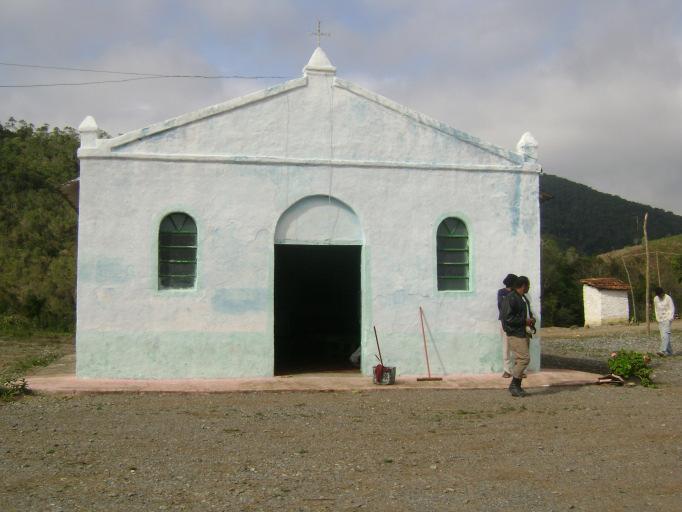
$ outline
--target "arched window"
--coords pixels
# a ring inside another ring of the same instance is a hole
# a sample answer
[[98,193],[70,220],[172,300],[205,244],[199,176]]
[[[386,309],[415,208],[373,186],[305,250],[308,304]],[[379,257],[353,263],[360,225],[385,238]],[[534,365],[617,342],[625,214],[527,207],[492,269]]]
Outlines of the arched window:
[[469,255],[468,232],[465,223],[458,218],[450,217],[442,221],[437,230],[437,270],[438,290],[469,290]]
[[158,285],[160,289],[192,288],[195,284],[197,255],[197,231],[195,222],[189,215],[179,212],[175,212],[165,216],[160,225],[159,232]]

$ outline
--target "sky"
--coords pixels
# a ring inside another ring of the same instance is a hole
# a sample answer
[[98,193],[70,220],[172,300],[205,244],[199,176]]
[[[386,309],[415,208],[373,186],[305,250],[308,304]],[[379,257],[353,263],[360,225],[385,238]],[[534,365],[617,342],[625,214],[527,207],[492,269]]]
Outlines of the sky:
[[[496,145],[513,150],[524,131],[531,131],[539,143],[539,159],[545,172],[574,180],[599,190],[682,214],[682,0],[337,0],[116,0],[0,0],[0,62],[161,74],[243,75],[287,78],[235,79],[156,79],[83,86],[0,88],[0,121],[13,117],[40,125],[77,127],[86,115],[93,115],[102,129],[116,135],[298,77],[317,43],[311,34],[319,18],[324,32],[332,33],[321,41],[339,76]],[[37,84],[121,79],[127,76],[26,68],[0,65],[0,85]]]

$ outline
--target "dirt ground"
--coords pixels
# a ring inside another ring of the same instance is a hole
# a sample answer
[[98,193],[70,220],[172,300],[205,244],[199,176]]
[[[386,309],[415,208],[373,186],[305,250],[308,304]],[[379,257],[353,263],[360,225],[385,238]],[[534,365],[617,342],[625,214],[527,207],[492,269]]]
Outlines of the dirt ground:
[[0,335],[0,379],[23,373],[32,366],[41,365],[51,362],[65,355],[73,353],[74,347],[72,336],[61,334],[39,334],[41,335],[16,337]]
[[[593,386],[534,389],[527,398],[515,399],[502,390],[392,390],[326,393],[317,392],[198,394],[127,394],[27,397],[0,406],[0,511],[96,510],[364,510],[589,511],[680,510],[682,501],[682,377],[682,356],[653,360],[658,388]],[[620,328],[613,330],[573,330],[566,334],[543,333],[544,366],[599,368],[612,348],[656,350],[656,337],[648,338],[640,329]],[[682,326],[677,322],[672,340],[675,350],[682,348]]]

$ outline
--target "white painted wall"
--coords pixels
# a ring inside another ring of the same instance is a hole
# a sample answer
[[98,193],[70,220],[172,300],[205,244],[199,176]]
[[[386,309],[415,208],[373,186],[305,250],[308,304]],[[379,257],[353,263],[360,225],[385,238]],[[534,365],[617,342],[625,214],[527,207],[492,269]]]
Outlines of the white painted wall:
[[601,312],[602,322],[607,324],[629,322],[629,311],[628,292],[620,290],[601,290]]
[[[503,368],[495,294],[507,272],[530,276],[533,308],[539,318],[540,250],[538,187],[539,166],[520,155],[496,148],[346,83],[338,83],[329,72],[310,75],[277,88],[106,141],[91,141],[80,150],[81,172],[78,277],[77,368],[79,377],[223,377],[268,376],[273,374],[273,263],[275,235],[287,239],[301,235],[338,242],[338,233],[324,233],[324,223],[310,224],[311,205],[324,211],[324,205],[306,201],[293,207],[277,229],[281,215],[303,198],[322,195],[344,204],[343,234],[363,244],[362,295],[363,372],[368,373],[374,361],[373,324],[379,329],[385,363],[397,366],[401,375],[426,373],[417,310],[422,305],[430,331],[431,371],[437,374],[496,372]],[[198,229],[198,276],[195,290],[157,290],[158,225],[164,216],[173,211],[185,211],[195,219]],[[436,230],[442,218],[458,216],[466,222],[470,237],[471,290],[463,292],[436,290]],[[531,369],[539,369],[539,343],[533,340]]]
[[593,287],[583,284],[584,321],[585,326],[589,327],[601,325],[601,304],[600,291]]
[[601,290],[585,284],[583,286],[583,293],[585,326],[591,327],[605,324],[622,323],[627,323],[629,320],[629,307],[627,291],[615,290]]

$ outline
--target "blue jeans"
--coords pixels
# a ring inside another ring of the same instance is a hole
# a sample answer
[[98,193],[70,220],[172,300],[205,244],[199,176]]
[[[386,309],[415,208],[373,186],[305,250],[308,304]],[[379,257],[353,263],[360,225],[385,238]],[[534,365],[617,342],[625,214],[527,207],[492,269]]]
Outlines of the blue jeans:
[[671,343],[671,329],[672,321],[667,320],[658,322],[661,338],[661,346],[660,351],[668,355],[672,355],[673,353]]

